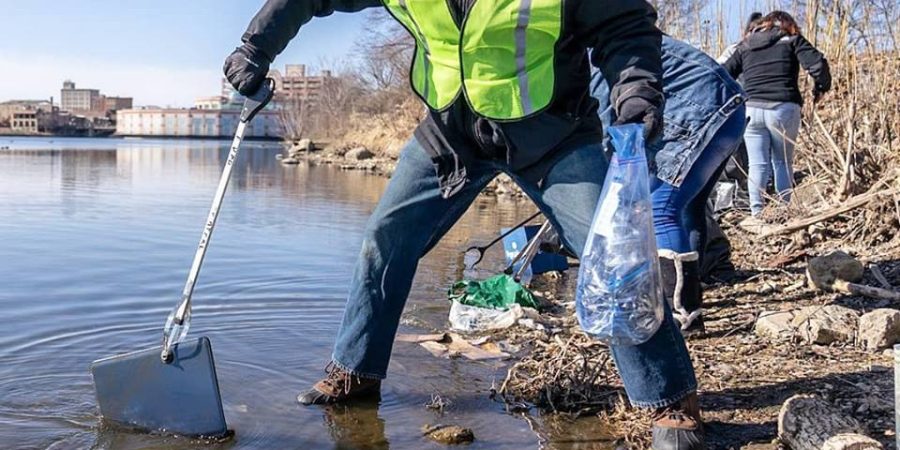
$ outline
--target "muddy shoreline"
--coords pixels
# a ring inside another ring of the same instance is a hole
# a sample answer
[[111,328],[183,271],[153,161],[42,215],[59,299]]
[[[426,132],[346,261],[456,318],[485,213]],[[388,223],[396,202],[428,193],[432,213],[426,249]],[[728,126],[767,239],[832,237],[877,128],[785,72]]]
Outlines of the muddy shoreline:
[[[796,338],[772,340],[755,333],[754,326],[764,311],[789,311],[808,306],[839,305],[863,313],[878,308],[900,308],[900,303],[835,293],[823,293],[807,285],[804,258],[774,268],[765,263],[783,254],[778,247],[764,245],[736,225],[744,215],[730,212],[723,220],[723,227],[733,246],[733,261],[738,270],[738,280],[709,286],[705,289],[706,331],[687,340],[697,376],[710,449],[784,449],[777,437],[779,410],[786,399],[798,394],[816,394],[844,414],[862,422],[869,436],[881,442],[884,448],[894,448],[893,351],[886,349],[868,351],[855,342],[837,342],[826,345],[810,344]],[[499,394],[511,405],[528,405],[574,417],[594,416],[611,424],[620,441],[631,448],[649,448],[649,419],[646,413],[629,407],[607,348],[583,334],[576,324],[571,298],[577,273],[571,271],[554,281],[539,280],[533,288],[554,305],[545,315],[547,325],[544,331],[516,329],[494,339],[506,340],[523,345]],[[875,249],[850,245],[843,247],[867,264],[877,264],[893,286],[900,284],[900,240]],[[825,242],[809,251],[814,254],[834,248],[834,242]],[[876,284],[872,274],[867,271],[863,284]]]
[[[303,142],[284,146],[285,150],[280,160],[286,166],[297,164],[302,161],[314,165],[328,165],[347,171],[361,171],[372,175],[390,178],[396,167],[397,159],[389,156],[384,152],[370,150],[364,147],[347,148],[329,147],[318,149],[311,143]],[[486,187],[481,195],[492,195],[514,199],[525,199],[525,195],[507,175],[501,174]]]
[[[687,340],[697,374],[710,448],[780,449],[776,430],[781,403],[796,394],[816,394],[866,426],[869,435],[888,448],[894,448],[893,387],[893,354],[892,350],[867,351],[853,342],[837,342],[826,345],[808,344],[797,339],[771,340],[754,333],[755,321],[766,311],[791,311],[804,307],[836,304],[864,313],[877,308],[900,308],[900,303],[818,291],[806,283],[805,266],[809,257],[842,247],[867,265],[878,264],[890,284],[900,286],[900,238],[874,246],[836,241],[823,236],[816,242],[797,243],[797,236],[770,239],[762,245],[758,237],[737,225],[746,215],[735,211],[722,218],[722,228],[732,243],[737,280],[707,286],[705,291],[706,331]],[[549,306],[539,322],[506,330],[467,336],[475,341],[492,342],[513,351],[508,363],[510,370],[505,380],[496,380],[490,389],[497,401],[505,402],[507,411],[525,417],[538,437],[546,433],[547,420],[531,422],[528,418],[553,416],[562,421],[595,419],[610,424],[621,444],[634,449],[649,447],[649,414],[629,407],[607,348],[582,333],[574,317],[574,284],[578,270],[537,278],[531,287]],[[359,152],[327,150],[296,153],[298,160],[390,177],[397,160],[373,155],[357,158]],[[520,198],[521,194],[510,179],[501,176],[484,194]],[[865,283],[878,284],[867,270]],[[801,255],[795,251],[798,246],[805,248]]]

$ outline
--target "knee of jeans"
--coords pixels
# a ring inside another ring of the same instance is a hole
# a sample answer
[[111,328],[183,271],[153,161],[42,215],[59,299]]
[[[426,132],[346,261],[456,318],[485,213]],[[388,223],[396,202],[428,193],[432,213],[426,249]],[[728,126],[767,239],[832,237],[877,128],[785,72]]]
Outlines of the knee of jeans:
[[681,211],[674,207],[673,208],[672,202],[667,199],[659,200],[661,199],[654,199],[653,206],[653,220],[656,227],[666,224],[678,222],[680,218]]
[[395,221],[385,218],[373,219],[363,233],[363,241],[360,257],[369,262],[380,262],[387,259],[386,255],[411,254],[418,256],[425,244],[423,236],[411,227],[405,227],[398,225]]
[[662,190],[652,193],[653,207],[653,223],[664,223],[677,221],[681,212],[676,209],[673,204],[674,200],[672,191],[664,192]]

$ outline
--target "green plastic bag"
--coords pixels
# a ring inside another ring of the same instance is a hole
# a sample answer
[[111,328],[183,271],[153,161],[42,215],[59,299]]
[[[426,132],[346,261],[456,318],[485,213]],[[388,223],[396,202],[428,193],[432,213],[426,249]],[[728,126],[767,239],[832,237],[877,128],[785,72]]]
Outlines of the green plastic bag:
[[538,309],[538,305],[531,292],[519,284],[510,276],[504,274],[480,281],[469,280],[459,281],[452,286],[449,292],[449,298],[465,305],[506,311],[514,303],[524,307]]

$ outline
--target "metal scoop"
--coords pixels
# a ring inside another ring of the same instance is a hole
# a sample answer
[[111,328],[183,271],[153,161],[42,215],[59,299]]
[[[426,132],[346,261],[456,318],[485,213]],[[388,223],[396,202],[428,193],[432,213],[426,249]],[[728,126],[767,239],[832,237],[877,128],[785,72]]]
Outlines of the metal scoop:
[[169,315],[163,330],[162,346],[99,360],[90,365],[101,414],[106,420],[132,428],[193,436],[218,437],[228,434],[226,425],[210,342],[206,337],[185,341],[191,322],[191,298],[221,206],[247,125],[258,112],[264,108],[274,95],[274,81],[268,78],[258,92],[245,100],[237,129],[183,292],[181,300]]

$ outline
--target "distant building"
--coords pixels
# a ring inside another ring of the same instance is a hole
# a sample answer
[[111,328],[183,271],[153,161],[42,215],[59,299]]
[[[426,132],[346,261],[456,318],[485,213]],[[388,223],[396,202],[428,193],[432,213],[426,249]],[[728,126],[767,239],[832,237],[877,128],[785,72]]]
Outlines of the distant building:
[[211,97],[205,97],[197,98],[194,103],[194,108],[202,110],[220,110],[225,108],[227,103],[227,99],[221,96],[213,96]]
[[101,95],[100,100],[100,106],[99,110],[105,113],[113,113],[120,110],[133,109],[133,98],[129,97],[107,96]]
[[10,127],[13,132],[22,133],[39,133],[38,111],[31,111],[29,112],[17,112],[13,113],[10,123]]
[[[283,103],[294,100],[313,101],[318,98],[327,82],[335,77],[330,70],[324,70],[317,76],[308,76],[306,66],[302,64],[287,64],[283,73],[276,69],[270,70],[268,76],[274,80],[276,93],[274,103]],[[222,83],[221,95],[224,99],[224,107],[240,107],[244,98],[238,94],[227,80],[223,78]]]
[[53,107],[51,102],[46,100],[13,100],[0,103],[0,127],[7,127],[12,126],[10,122],[14,113],[23,112],[48,111],[52,111]]
[[[240,109],[201,109],[197,108],[187,109],[148,108],[140,109],[121,110],[117,112],[116,134],[123,136],[191,137],[208,138],[224,138],[233,136],[239,123]],[[265,110],[260,112],[248,126],[245,136],[249,138],[280,139],[284,134],[279,112]]]
[[281,100],[293,100],[314,101],[318,98],[327,82],[333,78],[332,72],[324,69],[319,75],[313,76],[307,75],[307,69],[305,65],[301,64],[286,64],[284,74],[276,70],[271,70],[269,76],[275,81],[277,98]]
[[96,89],[77,89],[74,82],[68,80],[63,83],[61,91],[61,109],[68,111],[95,111],[100,109],[100,91]]
[[113,117],[116,111],[133,108],[133,98],[129,97],[111,96],[104,95],[97,89],[78,89],[73,81],[68,80],[63,83],[61,91],[61,109],[67,111],[90,117],[99,117],[108,116]]
[[52,98],[50,101],[44,100],[13,100],[0,103],[0,129],[6,132],[10,131],[17,134],[26,134],[52,131],[55,127],[59,111],[52,103]]

